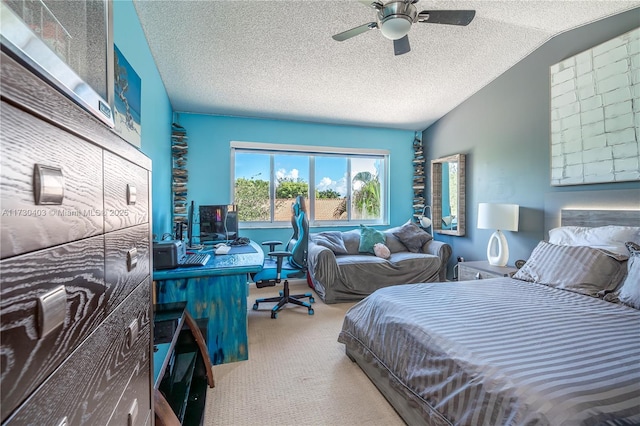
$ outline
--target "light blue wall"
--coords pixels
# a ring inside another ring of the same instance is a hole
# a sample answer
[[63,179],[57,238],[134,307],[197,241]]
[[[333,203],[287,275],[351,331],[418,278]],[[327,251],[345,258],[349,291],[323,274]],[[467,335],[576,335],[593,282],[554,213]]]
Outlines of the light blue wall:
[[[232,200],[230,158],[230,141],[242,141],[300,145],[385,149],[390,150],[390,225],[397,225],[406,222],[412,215],[412,166],[414,132],[389,129],[330,125],[285,121],[180,113],[178,122],[186,129],[189,141],[188,164],[189,176],[188,195],[189,201],[194,200],[196,205],[211,204],[228,204]],[[271,239],[286,240],[290,235],[290,229],[240,229],[240,235],[259,241]],[[320,229],[315,227],[312,232]]]
[[142,136],[141,151],[151,158],[153,170],[152,179],[152,225],[153,233],[160,235],[171,230],[171,125],[173,111],[163,83],[161,79],[148,45],[133,4],[131,0],[117,0],[113,2],[114,26],[114,42],[142,80],[142,95],[141,116]]
[[638,26],[638,9],[582,27],[555,37],[423,132],[425,150],[428,160],[459,153],[466,154],[466,237],[436,236],[439,240],[447,241],[453,248],[451,268],[457,256],[462,256],[467,260],[486,260],[486,246],[492,230],[476,230],[478,202],[514,203],[520,205],[520,228],[517,233],[505,232],[510,248],[510,265],[517,259],[527,259],[537,243],[547,237],[544,233],[545,194],[566,191],[584,191],[585,198],[595,195],[595,191],[639,188],[638,182],[557,187],[550,186],[550,122],[549,67],[553,64],[626,32]]

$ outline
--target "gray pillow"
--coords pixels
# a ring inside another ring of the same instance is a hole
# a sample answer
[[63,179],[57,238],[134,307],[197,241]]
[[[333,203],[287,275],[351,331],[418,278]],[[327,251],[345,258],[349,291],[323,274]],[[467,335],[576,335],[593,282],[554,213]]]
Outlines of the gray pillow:
[[620,262],[597,249],[584,246],[560,246],[541,241],[536,247],[523,267],[516,272],[514,278],[526,281],[539,283],[588,295],[596,296],[598,292],[615,289],[626,273],[624,262]]
[[347,254],[348,252],[345,246],[342,236],[342,232],[338,231],[325,231],[317,234],[312,237],[312,240],[315,244],[326,247],[333,251],[336,254]]
[[640,308],[640,245],[633,242],[628,242],[625,244],[630,254],[627,266],[627,276],[623,284],[618,297],[620,301],[639,310]]
[[393,235],[399,239],[407,248],[411,252],[416,253],[421,251],[423,245],[433,239],[431,235],[423,230],[416,224],[410,221],[409,221],[392,233]]

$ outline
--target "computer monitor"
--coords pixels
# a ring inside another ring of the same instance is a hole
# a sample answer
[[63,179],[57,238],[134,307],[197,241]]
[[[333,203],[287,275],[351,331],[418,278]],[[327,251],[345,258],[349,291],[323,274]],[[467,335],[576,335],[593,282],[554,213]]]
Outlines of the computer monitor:
[[237,205],[199,205],[200,231],[200,244],[211,243],[234,240],[238,237],[238,228]]
[[193,241],[193,231],[194,211],[195,207],[194,205],[194,201],[192,200],[188,208],[187,223],[187,247],[192,247]]

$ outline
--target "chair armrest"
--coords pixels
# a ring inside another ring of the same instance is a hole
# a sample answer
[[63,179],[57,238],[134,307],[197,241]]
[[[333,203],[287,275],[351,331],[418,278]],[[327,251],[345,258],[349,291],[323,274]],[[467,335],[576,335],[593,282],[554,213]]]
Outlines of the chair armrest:
[[277,279],[279,279],[283,264],[285,258],[293,255],[292,254],[292,253],[288,251],[269,251],[268,255],[276,258],[276,269],[278,274]]
[[292,256],[292,252],[286,251],[271,251],[267,254],[270,256],[274,256],[278,258],[282,258],[290,256]]
[[269,246],[269,249],[272,253],[274,250],[275,246],[284,244],[280,241],[273,240],[269,241],[266,241],[262,242],[262,245],[265,246]]
[[452,249],[450,245],[446,243],[439,241],[431,240],[424,244],[422,248],[422,252],[427,254],[431,254],[436,256],[440,258],[441,262],[441,266],[439,272],[439,280],[442,282],[446,281],[447,264],[452,254]]

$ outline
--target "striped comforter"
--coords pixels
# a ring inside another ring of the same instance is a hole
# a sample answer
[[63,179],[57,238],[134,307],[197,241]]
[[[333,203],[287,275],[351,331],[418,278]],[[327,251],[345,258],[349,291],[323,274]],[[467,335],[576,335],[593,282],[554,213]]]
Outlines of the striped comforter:
[[640,424],[640,311],[580,294],[508,278],[501,278],[470,282],[413,284],[383,288],[355,305],[348,311],[338,340],[346,345],[347,351],[375,365],[392,387],[405,395],[428,424],[491,425],[563,425]]

